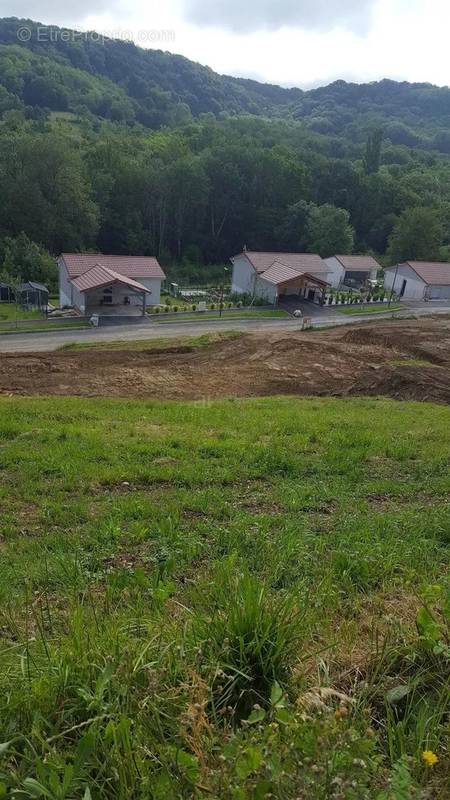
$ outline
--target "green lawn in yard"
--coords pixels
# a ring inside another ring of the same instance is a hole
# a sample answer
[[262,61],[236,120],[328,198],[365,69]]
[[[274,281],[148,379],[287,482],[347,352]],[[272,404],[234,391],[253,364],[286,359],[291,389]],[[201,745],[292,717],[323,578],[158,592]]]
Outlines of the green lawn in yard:
[[45,319],[45,315],[44,312],[38,310],[32,311],[24,311],[14,303],[0,303],[0,326],[2,322],[13,322],[16,320]]
[[335,306],[333,308],[340,313],[350,315],[380,313],[397,311],[401,309],[401,305],[392,304],[389,308],[386,304],[375,305],[369,304],[365,305]]
[[177,317],[165,318],[164,311],[158,315],[152,314],[152,321],[160,323],[186,322],[206,320],[235,319],[282,318],[289,318],[292,316],[283,309],[262,309],[248,310],[244,309],[241,311],[223,311],[221,316],[217,313],[200,312],[196,313],[191,313],[189,317]]
[[[13,398],[0,398],[0,796],[20,798],[154,800],[200,798],[227,800],[342,798],[354,800],[420,797],[444,798],[448,784],[448,645],[446,585],[450,523],[449,480],[450,410],[445,407],[387,400],[261,398],[184,403],[93,399]],[[436,752],[438,764],[427,768],[421,753]]]

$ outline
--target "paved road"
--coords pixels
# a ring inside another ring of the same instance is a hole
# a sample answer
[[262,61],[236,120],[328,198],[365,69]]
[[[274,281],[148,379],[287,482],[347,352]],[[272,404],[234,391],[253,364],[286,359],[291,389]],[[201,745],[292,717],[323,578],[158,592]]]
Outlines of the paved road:
[[[0,352],[35,352],[54,351],[69,343],[145,340],[199,335],[210,332],[218,332],[236,330],[248,332],[275,330],[300,330],[302,323],[292,318],[284,320],[279,318],[245,319],[210,320],[202,322],[177,322],[160,324],[151,322],[141,325],[78,329],[63,331],[0,335]],[[315,328],[331,325],[350,325],[365,321],[371,321],[413,314],[419,316],[437,313],[450,313],[450,304],[432,306],[428,305],[405,308],[400,312],[382,314],[354,315],[347,316],[336,312],[322,313],[316,316],[312,315],[312,323]]]

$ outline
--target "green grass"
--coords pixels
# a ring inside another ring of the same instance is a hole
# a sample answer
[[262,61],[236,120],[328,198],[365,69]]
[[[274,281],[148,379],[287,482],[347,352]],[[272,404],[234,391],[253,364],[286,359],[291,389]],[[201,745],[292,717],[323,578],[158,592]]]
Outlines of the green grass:
[[13,322],[16,320],[45,319],[45,314],[41,311],[37,310],[33,311],[24,311],[14,303],[0,303],[0,322]]
[[396,359],[393,359],[388,362],[391,365],[396,366],[431,367],[439,367],[440,365],[435,364],[432,362],[425,359],[417,358],[400,358]]
[[159,323],[178,323],[207,320],[234,319],[275,318],[292,318],[289,313],[281,309],[262,309],[248,310],[244,309],[241,311],[223,311],[220,317],[218,312],[212,313],[205,312],[193,313],[188,317],[182,317],[178,318],[172,317],[166,320],[164,312],[157,315],[152,315],[152,321]]
[[72,329],[91,328],[90,324],[86,322],[81,322],[74,319],[60,322],[48,322],[48,324],[35,324],[31,323],[24,325],[18,324],[17,326],[8,324],[7,326],[0,324],[0,333],[3,335],[21,333],[34,332],[46,333],[50,332],[63,331],[67,329]]
[[177,347],[202,348],[211,344],[229,339],[236,339],[242,336],[242,332],[232,331],[226,331],[219,333],[210,333],[197,336],[187,336],[170,338],[164,337],[155,339],[135,340],[118,340],[106,342],[97,342],[71,343],[61,346],[60,350],[83,350],[87,349],[104,350],[131,350],[170,349]]
[[[279,398],[189,403],[87,399],[13,398],[0,400],[0,796],[59,800],[219,798],[226,800],[337,798],[360,800],[419,797],[419,787],[431,799],[447,796],[448,759],[445,713],[448,708],[448,601],[445,594],[450,523],[448,462],[450,415],[448,407],[384,400]],[[422,750],[433,750],[440,759],[435,767],[425,767]]]
[[362,304],[357,306],[334,306],[333,308],[340,313],[348,315],[367,314],[372,314],[390,312],[396,311],[401,309],[401,305],[392,304],[389,308],[387,304],[377,305]]

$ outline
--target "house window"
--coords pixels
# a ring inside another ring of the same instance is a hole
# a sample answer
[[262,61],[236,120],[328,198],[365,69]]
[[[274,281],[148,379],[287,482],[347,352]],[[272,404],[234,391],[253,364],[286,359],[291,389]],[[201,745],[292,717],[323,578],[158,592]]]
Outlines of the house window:
[[111,287],[110,287],[103,289],[103,303],[106,304],[112,304],[112,297],[113,291]]

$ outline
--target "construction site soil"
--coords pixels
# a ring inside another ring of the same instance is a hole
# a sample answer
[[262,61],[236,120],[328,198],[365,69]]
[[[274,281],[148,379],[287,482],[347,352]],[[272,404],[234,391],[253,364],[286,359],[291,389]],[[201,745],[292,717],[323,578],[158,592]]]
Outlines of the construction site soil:
[[446,403],[450,402],[450,317],[367,323],[319,331],[289,332],[272,329],[221,340],[200,348],[187,346],[141,349],[128,348],[64,350],[48,353],[0,354],[0,393],[26,395],[62,395],[189,400],[235,396],[258,396],[284,394],[310,396],[380,396]]

